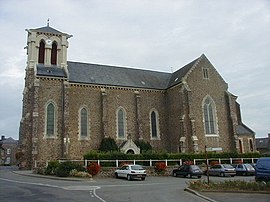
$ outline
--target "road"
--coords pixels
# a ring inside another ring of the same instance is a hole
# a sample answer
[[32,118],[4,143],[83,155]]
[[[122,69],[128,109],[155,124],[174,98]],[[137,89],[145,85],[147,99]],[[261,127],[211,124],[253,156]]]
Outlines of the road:
[[74,181],[58,180],[43,178],[38,178],[19,175],[14,173],[7,169],[2,167],[0,171],[0,195],[1,201],[20,201],[24,202],[35,201],[48,201],[52,202],[56,201],[61,202],[72,201],[81,202],[79,201],[104,202],[148,202],[152,201],[159,202],[169,201],[172,202],[176,201],[195,202],[204,201],[203,199],[188,192],[184,191],[186,184],[186,179],[182,178],[166,177],[147,177],[145,181],[136,180],[128,181],[124,179],[104,178],[98,178],[94,180]]
[[[177,177],[147,177],[145,181],[136,180],[128,181],[124,179],[106,178],[94,178],[94,180],[69,181],[61,179],[53,179],[33,177],[15,174],[12,170],[12,167],[0,167],[0,195],[1,201],[10,202],[15,202],[20,201],[24,202],[35,201],[66,202],[73,201],[80,202],[80,201],[103,202],[168,202],[180,201],[187,202],[202,202],[207,200],[188,192],[184,191],[184,189],[189,181],[197,179],[192,179]],[[256,201],[265,202],[269,202],[270,194],[228,193],[219,193],[203,192],[202,195],[221,202],[251,202]],[[214,177],[210,176],[210,181],[241,180],[254,181],[254,176],[245,177],[241,176],[237,176],[233,178],[229,177]],[[206,175],[201,178],[206,181]]]

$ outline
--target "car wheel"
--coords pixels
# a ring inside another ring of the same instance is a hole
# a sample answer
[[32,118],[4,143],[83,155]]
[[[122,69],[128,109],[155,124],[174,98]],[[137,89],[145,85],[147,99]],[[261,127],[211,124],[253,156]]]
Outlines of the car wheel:
[[132,179],[130,175],[127,175],[127,180],[131,181],[130,180]]
[[187,176],[190,178],[192,178],[192,175],[190,174]]
[[226,176],[225,175],[225,174],[221,172],[220,175],[222,177]]
[[118,178],[119,178],[118,175],[118,173],[115,173],[115,177]]
[[201,176],[197,176],[199,180],[201,177]]
[[144,181],[145,179],[145,177],[142,177],[141,180]]
[[177,177],[177,175],[174,171],[173,176],[176,177]]

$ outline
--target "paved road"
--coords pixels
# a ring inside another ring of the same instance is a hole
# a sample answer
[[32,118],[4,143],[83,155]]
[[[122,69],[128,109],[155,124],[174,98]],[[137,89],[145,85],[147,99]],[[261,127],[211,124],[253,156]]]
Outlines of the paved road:
[[0,170],[0,196],[1,200],[6,201],[52,201],[78,201],[109,202],[148,202],[152,201],[159,202],[169,201],[172,202],[176,201],[195,202],[206,201],[201,198],[188,192],[184,191],[186,184],[184,178],[162,177],[147,177],[145,181],[136,180],[130,181],[123,179],[108,178],[91,180],[75,181],[57,180],[53,179],[29,177],[16,174],[7,170]]
[[[207,200],[185,191],[186,183],[193,179],[169,177],[147,177],[145,181],[136,180],[128,181],[124,179],[104,178],[97,178],[93,180],[70,181],[64,180],[32,177],[16,174],[10,171],[11,167],[0,167],[0,196],[1,200],[9,202],[10,201],[52,201],[50,202],[59,201],[72,201],[113,202],[152,202],[150,201],[161,202],[168,201],[172,202],[176,201],[193,202],[205,201]],[[254,194],[232,193],[215,193],[203,192],[202,195],[210,198],[214,201],[227,202],[238,202],[242,201],[249,202],[253,201],[270,202],[270,194]],[[211,177],[210,181],[236,180],[238,179],[250,181],[254,181],[254,177],[247,177],[237,176],[233,178],[227,177],[223,178],[219,177]],[[204,175],[202,179],[207,179]]]

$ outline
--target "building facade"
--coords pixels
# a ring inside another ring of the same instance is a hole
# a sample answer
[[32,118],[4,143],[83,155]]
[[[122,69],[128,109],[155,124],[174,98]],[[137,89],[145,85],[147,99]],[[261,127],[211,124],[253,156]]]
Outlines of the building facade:
[[18,144],[18,140],[14,140],[12,137],[6,138],[5,136],[1,136],[0,143],[0,165],[17,165],[16,152],[17,154]]
[[224,151],[253,152],[255,148],[254,139],[255,133],[242,123],[239,105],[236,100],[238,98],[228,91],[228,85],[207,58],[204,54],[175,72],[168,73],[121,67],[67,61],[68,39],[72,36],[48,26],[28,30],[27,51],[28,55],[23,96],[23,109],[20,130],[20,143],[26,167],[40,166],[49,160],[64,158],[69,159],[82,159],[84,154],[91,150],[98,150],[102,138],[111,137],[115,139],[121,151],[138,153],[140,151],[133,142],[137,140],[142,140],[151,144],[155,151],[165,150],[169,152],[202,152],[206,147],[220,148]]

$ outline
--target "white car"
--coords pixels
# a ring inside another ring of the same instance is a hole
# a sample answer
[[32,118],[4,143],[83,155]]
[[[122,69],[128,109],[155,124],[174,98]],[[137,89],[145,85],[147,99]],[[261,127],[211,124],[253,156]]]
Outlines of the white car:
[[218,165],[213,165],[208,171],[209,175],[215,175],[224,177],[225,176],[229,176],[234,177],[236,174],[235,168],[228,164],[216,164]]
[[118,178],[126,178],[127,180],[131,180],[135,178],[140,178],[141,180],[145,180],[146,176],[146,172],[144,168],[140,165],[124,165],[116,170],[115,171],[115,177]]

